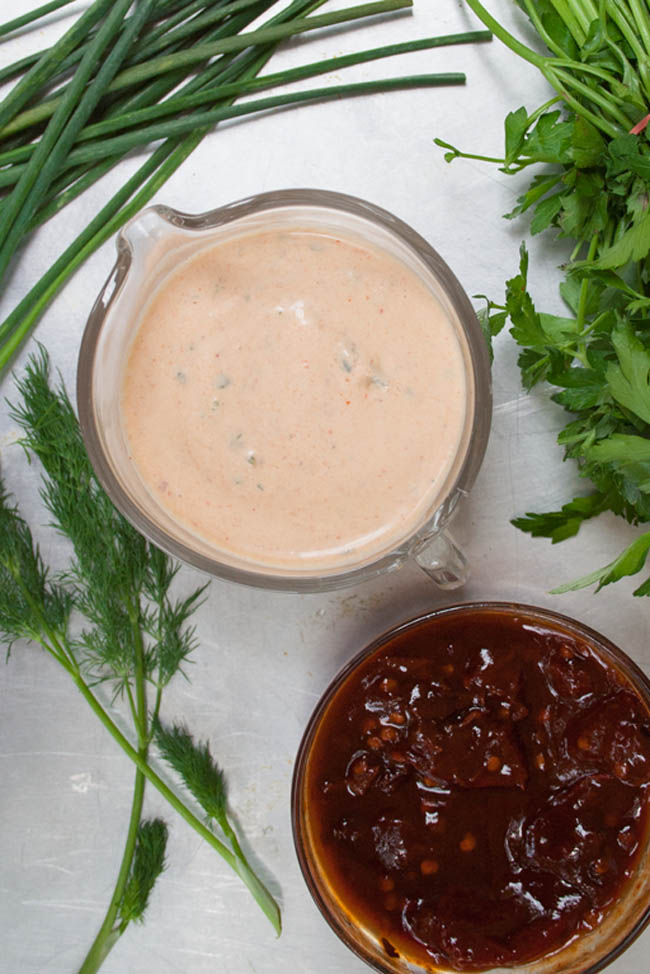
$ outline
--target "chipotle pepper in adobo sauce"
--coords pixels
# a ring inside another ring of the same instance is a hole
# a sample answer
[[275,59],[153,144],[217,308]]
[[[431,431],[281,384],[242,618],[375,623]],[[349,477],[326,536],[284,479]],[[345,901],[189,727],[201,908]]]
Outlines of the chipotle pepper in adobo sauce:
[[412,962],[466,971],[521,964],[551,952],[598,924],[629,878],[647,831],[650,782],[650,713],[629,679],[586,641],[556,623],[542,624],[527,615],[486,609],[467,614],[452,612],[404,629],[352,670],[329,702],[314,737],[305,774],[305,794],[316,857],[341,903],[382,941],[388,956],[402,955]]

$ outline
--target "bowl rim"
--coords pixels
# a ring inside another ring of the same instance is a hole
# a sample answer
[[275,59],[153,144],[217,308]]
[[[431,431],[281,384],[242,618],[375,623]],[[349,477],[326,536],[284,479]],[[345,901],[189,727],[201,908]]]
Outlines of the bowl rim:
[[78,355],[76,393],[80,427],[90,461],[102,486],[118,510],[148,539],[172,556],[210,575],[257,587],[294,592],[326,591],[341,588],[374,577],[398,565],[407,555],[416,533],[369,563],[326,574],[281,572],[267,573],[253,565],[249,568],[229,565],[195,550],[166,532],[134,502],[121,484],[105,451],[94,408],[94,377],[99,339],[112,305],[123,288],[132,263],[133,249],[128,237],[129,228],[145,214],[153,212],[173,228],[198,232],[214,230],[254,213],[308,206],[347,213],[375,224],[392,233],[416,254],[440,283],[456,315],[467,345],[469,375],[473,385],[473,411],[471,424],[466,425],[465,452],[453,479],[448,482],[441,505],[450,499],[450,511],[455,505],[454,501],[468,492],[475,480],[483,460],[489,436],[492,411],[491,367],[489,350],[476,314],[465,291],[451,269],[429,242],[408,224],[385,209],[358,197],[327,190],[296,188],[259,193],[198,214],[189,214],[161,204],[145,208],[120,231],[117,238],[117,259],[91,310],[82,338]]
[[[558,626],[586,641],[621,670],[639,693],[650,714],[650,678],[628,654],[603,634],[574,618],[544,607],[509,601],[478,600],[443,606],[417,615],[386,629],[353,655],[331,679],[315,706],[305,728],[297,750],[292,778],[290,803],[293,843],[301,872],[314,902],[334,933],[356,955],[380,974],[394,974],[394,968],[383,966],[377,958],[368,956],[362,945],[356,943],[332,913],[314,878],[302,833],[302,788],[311,746],[320,722],[332,698],[358,666],[396,637],[417,626],[452,615],[492,612],[514,616],[520,614]],[[650,923],[650,895],[646,908],[634,924],[607,953],[588,966],[580,970],[579,974],[597,974],[619,957],[637,938]],[[484,969],[475,974],[499,974],[506,970],[516,974],[535,974],[531,966],[544,957],[558,956],[574,942],[573,938],[554,951],[517,967]],[[437,967],[426,969],[409,964],[408,971],[414,974],[458,974],[457,969]]]

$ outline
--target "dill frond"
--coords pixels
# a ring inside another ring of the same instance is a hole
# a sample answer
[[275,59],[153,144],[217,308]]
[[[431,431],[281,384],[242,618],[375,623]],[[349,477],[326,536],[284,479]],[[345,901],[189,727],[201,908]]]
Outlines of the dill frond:
[[46,629],[55,637],[65,635],[72,607],[72,598],[66,589],[50,580],[48,570],[33,539],[31,531],[19,513],[4,485],[0,479],[0,635],[10,648],[15,639],[23,638],[33,641],[43,642]]
[[165,868],[165,857],[168,834],[167,825],[160,819],[142,820],[138,828],[135,851],[128,880],[119,909],[120,924],[123,928],[131,921],[143,922],[150,895],[156,881]]
[[[184,598],[175,598],[171,588],[180,567],[145,539],[115,510],[96,477],[87,456],[74,410],[63,384],[51,384],[48,354],[41,347],[17,384],[22,402],[9,408],[23,432],[22,445],[29,459],[36,457],[42,466],[41,495],[55,529],[72,542],[73,555],[67,569],[52,578],[27,525],[0,479],[0,640],[9,647],[19,638],[36,641],[65,667],[85,701],[137,768],[128,830],[114,894],[79,974],[93,974],[131,921],[142,919],[155,881],[164,868],[167,828],[161,820],[142,821],[145,780],[153,784],[177,813],[234,869],[278,932],[281,924],[277,904],[248,864],[226,814],[225,782],[206,745],[195,745],[186,728],[160,729],[161,751],[167,743],[169,759],[207,815],[219,824],[228,843],[223,842],[155,772],[147,758],[165,685],[181,670],[198,641],[188,620],[201,603],[206,585],[197,588]],[[90,688],[95,684],[109,681],[115,698],[123,694],[131,714],[136,746],[125,736]],[[72,610],[81,615],[81,631],[73,638],[68,631]],[[155,688],[155,700],[150,712],[147,700],[147,682]]]
[[170,587],[179,569],[167,556],[150,544],[147,571],[144,581],[144,591],[151,605],[143,614],[142,624],[152,641],[152,647],[147,655],[148,678],[161,690],[165,687],[175,673],[180,671],[197,645],[194,627],[188,627],[187,621],[202,602],[208,583],[196,589],[186,599],[171,601],[169,594]]
[[163,758],[179,775],[189,791],[204,810],[209,820],[215,820],[223,827],[227,823],[226,802],[226,789],[223,773],[212,757],[208,744],[201,742],[196,743],[186,726],[176,723],[166,728],[160,721],[156,721],[154,729],[155,741]]
[[168,593],[179,568],[169,557],[144,539],[113,506],[96,477],[86,453],[77,418],[63,383],[52,385],[48,355],[42,347],[28,361],[24,376],[16,383],[22,402],[11,406],[11,415],[23,431],[22,447],[40,461],[43,471],[41,495],[57,530],[72,542],[75,559],[60,579],[87,623],[77,641],[87,675],[95,683],[110,681],[117,694],[127,689],[134,680],[136,646],[143,631],[151,638],[144,647],[145,677],[159,689],[165,687],[196,646],[194,630],[185,626],[190,615],[197,608],[206,586],[197,589],[184,601],[172,602]]

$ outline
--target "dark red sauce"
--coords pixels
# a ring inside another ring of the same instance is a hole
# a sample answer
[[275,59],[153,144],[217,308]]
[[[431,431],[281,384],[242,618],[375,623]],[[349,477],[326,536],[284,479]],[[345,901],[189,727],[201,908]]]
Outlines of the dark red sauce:
[[339,688],[325,712],[313,743],[306,773],[306,798],[317,859],[348,910],[373,930],[389,956],[406,955],[410,961],[467,971],[526,962],[555,950],[598,923],[628,880],[647,832],[650,783],[650,717],[647,706],[627,678],[585,641],[560,627],[504,612],[483,609],[479,614],[450,613],[404,630],[358,666]]

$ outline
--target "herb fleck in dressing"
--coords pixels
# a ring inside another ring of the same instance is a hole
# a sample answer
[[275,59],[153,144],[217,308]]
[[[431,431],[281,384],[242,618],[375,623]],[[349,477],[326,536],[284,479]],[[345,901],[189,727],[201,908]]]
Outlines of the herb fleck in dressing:
[[144,310],[123,379],[122,418],[133,459],[143,481],[167,512],[222,551],[263,568],[323,570],[350,567],[373,560],[412,533],[432,509],[459,448],[466,414],[467,382],[463,356],[453,325],[425,284],[399,260],[378,248],[308,228],[253,233],[209,247],[177,268],[161,285]]

